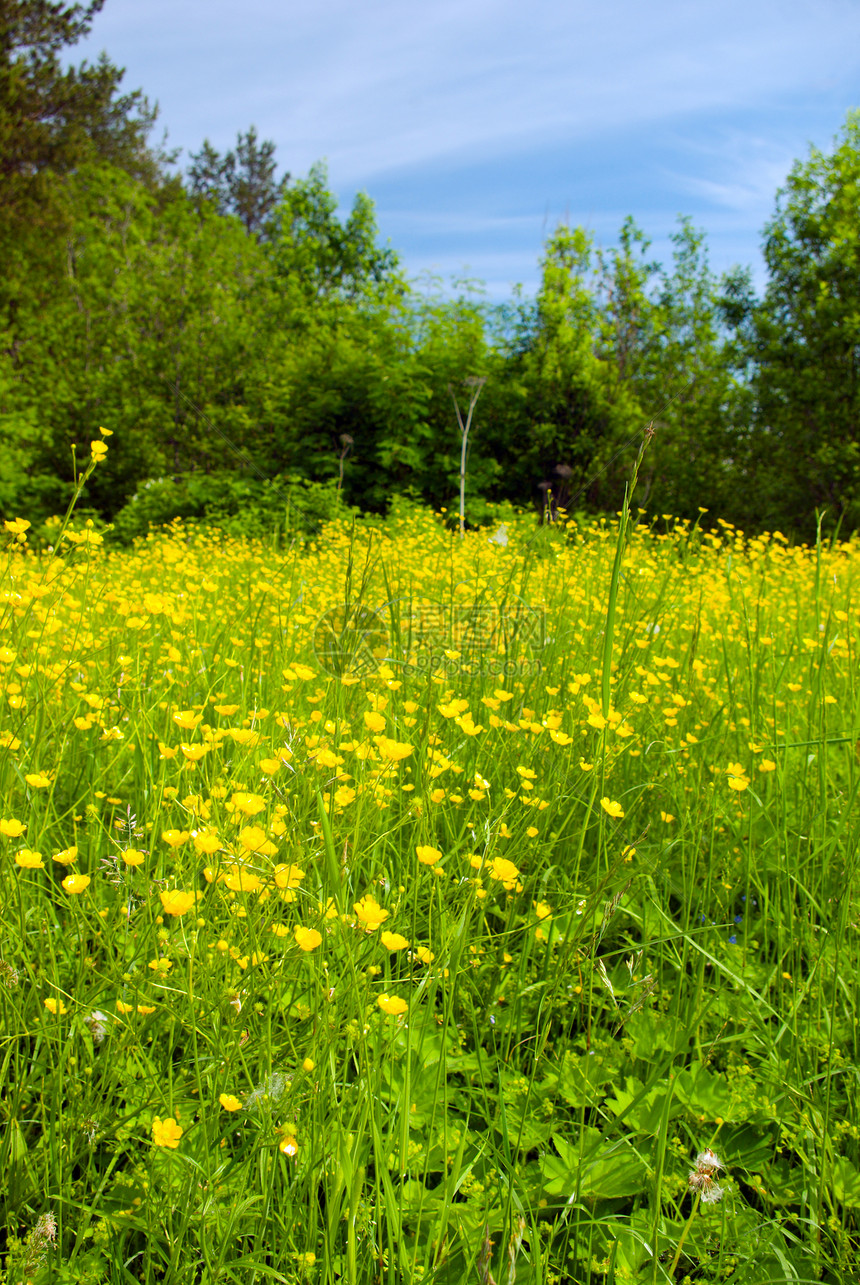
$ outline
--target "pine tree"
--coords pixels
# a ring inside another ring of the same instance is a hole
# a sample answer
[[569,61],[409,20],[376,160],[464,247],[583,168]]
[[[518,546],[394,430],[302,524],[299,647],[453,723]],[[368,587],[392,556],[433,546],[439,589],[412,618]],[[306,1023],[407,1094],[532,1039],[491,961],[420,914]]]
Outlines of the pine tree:
[[276,181],[275,144],[270,139],[258,144],[256,128],[252,125],[246,134],[238,133],[236,150],[220,155],[207,138],[199,152],[191,154],[191,164],[187,170],[191,195],[214,202],[218,212],[239,217],[247,232],[261,236],[265,235],[267,221],[289,183],[289,174]]
[[58,53],[87,35],[105,0],[91,0],[87,5],[62,3],[57,0],[0,0],[0,234],[36,224],[50,224],[57,215],[55,178],[69,173],[86,160],[104,160],[153,185],[165,179],[163,165],[172,158],[147,146],[147,139],[158,113],[140,90],[124,95],[118,91],[124,72],[113,65],[103,52],[96,64],[63,69]]

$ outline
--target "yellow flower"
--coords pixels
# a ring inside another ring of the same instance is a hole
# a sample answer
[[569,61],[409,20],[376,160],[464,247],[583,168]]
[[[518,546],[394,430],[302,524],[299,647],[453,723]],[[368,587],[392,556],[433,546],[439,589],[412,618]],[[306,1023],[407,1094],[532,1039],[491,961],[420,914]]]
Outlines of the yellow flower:
[[491,879],[502,883],[505,888],[510,891],[515,887],[520,873],[515,864],[505,858],[495,857],[489,862],[488,872]]
[[198,714],[193,710],[187,710],[179,711],[173,715],[173,721],[181,728],[185,730],[194,730],[202,720],[202,714]]
[[282,768],[282,763],[280,759],[270,758],[265,758],[260,760],[258,765],[263,773],[267,776],[273,776]]
[[169,829],[162,832],[161,836],[162,840],[172,848],[176,848],[186,843],[190,837],[188,832],[183,830]]
[[740,792],[745,791],[749,785],[749,780],[747,776],[746,771],[742,765],[738,763],[730,763],[726,769],[728,777],[728,784],[731,789]]
[[64,878],[61,885],[68,894],[75,895],[83,893],[87,888],[91,881],[90,876],[79,874],[71,874]]
[[184,915],[196,904],[197,897],[195,892],[176,890],[162,891],[159,894],[164,913],[178,917]]
[[382,715],[377,712],[364,712],[363,719],[366,728],[373,733],[381,733],[385,730],[386,724],[386,720]]
[[294,929],[294,935],[296,942],[302,951],[309,952],[317,948],[321,943],[323,939],[319,931],[298,925]]
[[231,802],[232,808],[249,817],[254,817],[266,808],[266,800],[258,795],[244,791],[239,791],[232,794]]
[[126,1015],[133,1012],[134,1006],[121,1000],[116,1000],[116,1008],[121,1014]]
[[255,872],[238,864],[234,864],[228,870],[224,877],[224,882],[228,889],[235,892],[254,892],[263,887],[262,881]]
[[5,529],[11,534],[19,535],[22,534],[31,527],[31,522],[22,518],[17,518],[10,520],[5,520],[4,525]]
[[67,849],[54,854],[52,859],[59,864],[72,864],[77,858],[78,851],[76,845]]
[[601,798],[601,806],[606,813],[611,817],[615,819],[622,819],[625,814],[619,803],[611,800],[607,797]]
[[367,894],[358,903],[354,903],[354,910],[360,922],[370,931],[377,929],[389,916],[389,912],[379,906],[371,895]]
[[661,810],[660,815],[663,822],[667,824],[671,824],[675,820],[675,816],[672,814]]
[[273,856],[277,851],[277,846],[267,839],[265,832],[260,826],[246,826],[241,829],[239,836],[239,842],[246,852],[261,853],[268,856]]
[[108,448],[101,439],[96,439],[90,442],[91,450],[91,456],[94,461],[98,462],[104,459],[108,452]]
[[122,860],[127,866],[136,867],[142,864],[145,859],[145,853],[139,850],[132,848],[122,851]]
[[421,962],[428,965],[435,959],[435,955],[428,947],[417,947],[414,952],[415,957]]
[[380,941],[387,950],[394,952],[407,948],[409,946],[409,942],[406,938],[399,934],[385,931],[380,936]]
[[201,855],[206,854],[210,855],[218,851],[222,847],[220,837],[216,834],[209,832],[199,833],[194,837],[194,846],[196,851]]
[[223,1109],[232,1112],[239,1110],[242,1106],[241,1100],[233,1094],[223,1093],[219,1095],[219,1102]]
[[20,867],[27,869],[37,869],[44,868],[44,864],[41,853],[27,849],[23,849],[16,855],[15,860]]
[[0,819],[0,834],[6,837],[13,838],[21,837],[26,829],[26,824],[14,818]]
[[313,1059],[309,1058],[305,1058],[302,1063],[302,1069],[307,1073],[311,1073],[315,1068],[315,1063]]
[[401,998],[396,996],[389,996],[386,992],[378,997],[377,1002],[379,1006],[386,1014],[397,1016],[405,1013],[408,1009],[408,1002]]
[[51,785],[51,779],[43,773],[30,773],[25,776],[26,782],[33,788],[45,788]]
[[278,887],[282,889],[292,889],[298,887],[300,883],[305,877],[305,873],[296,864],[280,864],[275,867],[274,874],[275,882]]
[[156,1146],[177,1149],[183,1130],[171,1116],[163,1120],[157,1117],[152,1122],[153,1141]]
[[416,852],[420,863],[431,866],[441,859],[442,855],[441,851],[433,847],[425,845],[417,845]]
[[400,761],[410,756],[413,752],[413,745],[406,743],[400,743],[383,736],[377,736],[375,740],[383,759],[390,762]]
[[534,906],[537,917],[541,920],[543,920],[551,916],[552,912],[552,908],[547,902],[535,902]]
[[776,764],[774,761],[767,759],[762,759],[758,766],[759,772],[766,773],[773,772],[776,768]]
[[293,1135],[289,1134],[283,1137],[279,1145],[279,1150],[289,1157],[293,1157],[297,1154],[298,1148],[298,1144],[296,1139]]
[[51,997],[43,1000],[44,1007],[54,1015],[63,1015],[68,1011],[62,999],[58,999]]

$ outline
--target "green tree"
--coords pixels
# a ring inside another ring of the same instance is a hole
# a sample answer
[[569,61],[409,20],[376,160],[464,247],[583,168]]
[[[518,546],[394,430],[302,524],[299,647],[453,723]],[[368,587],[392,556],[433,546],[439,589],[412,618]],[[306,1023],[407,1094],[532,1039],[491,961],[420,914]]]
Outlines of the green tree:
[[92,0],[87,6],[40,0],[0,0],[0,229],[18,229],[27,222],[46,223],[53,209],[54,176],[67,174],[85,160],[103,159],[150,183],[164,178],[162,164],[169,158],[148,148],[147,139],[158,112],[139,90],[123,96],[118,91],[124,73],[103,54],[93,67],[86,63],[63,70],[59,51],[85,36],[105,0]]
[[29,296],[18,310],[14,348],[0,368],[0,419],[21,502],[56,510],[70,479],[69,462],[72,443],[85,454],[100,425],[115,432],[106,464],[91,479],[88,501],[110,516],[144,477],[237,465],[248,434],[245,385],[256,369],[263,337],[254,289],[263,266],[262,249],[232,220],[196,210],[181,189],[156,194],[115,167],[83,164],[67,181],[71,227],[59,247],[66,269],[50,300]]
[[246,134],[238,133],[236,150],[220,155],[207,138],[199,152],[191,154],[191,164],[188,169],[189,189],[194,198],[210,200],[220,214],[238,216],[248,234],[265,235],[268,221],[279,200],[284,197],[290,178],[288,174],[276,181],[275,144],[270,139],[258,144],[256,130],[253,125]]
[[374,204],[365,193],[358,193],[346,221],[337,217],[338,199],[329,189],[325,165],[313,165],[306,179],[299,180],[284,190],[272,215],[269,248],[275,289],[282,302],[283,320],[304,323],[321,304],[355,303],[372,299],[377,302],[392,290],[402,294],[406,287],[398,272],[398,259],[392,248],[379,246]]
[[860,112],[851,112],[830,154],[813,147],[807,159],[796,163],[778,195],[775,215],[765,229],[764,252],[769,278],[761,304],[741,306],[737,320],[748,325],[756,407],[755,434],[748,465],[758,499],[757,518],[765,524],[786,524],[812,535],[816,508],[827,508],[833,518],[843,517],[852,529],[860,525]]

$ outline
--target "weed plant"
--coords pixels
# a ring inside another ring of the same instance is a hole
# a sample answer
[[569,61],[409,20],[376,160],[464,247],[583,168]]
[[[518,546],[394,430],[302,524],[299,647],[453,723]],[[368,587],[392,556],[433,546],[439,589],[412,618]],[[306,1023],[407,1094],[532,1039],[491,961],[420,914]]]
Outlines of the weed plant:
[[118,552],[64,518],[50,552],[28,552],[26,520],[8,520],[0,645],[2,692],[0,863],[0,1224],[5,1281],[217,1283],[518,1283],[855,1281],[860,1269],[860,1122],[857,1115],[858,833],[858,544],[791,548],[778,531],[750,540],[724,522],[707,534],[684,523],[635,521],[625,501],[620,521],[453,534],[429,514],[370,531],[340,521],[291,550],[176,525]]

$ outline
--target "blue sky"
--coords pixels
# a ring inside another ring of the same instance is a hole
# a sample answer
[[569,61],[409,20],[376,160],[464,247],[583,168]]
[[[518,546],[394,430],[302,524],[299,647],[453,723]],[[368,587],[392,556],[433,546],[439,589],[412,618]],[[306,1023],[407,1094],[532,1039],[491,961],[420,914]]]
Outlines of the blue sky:
[[562,219],[588,227],[600,243],[609,246],[629,213],[651,238],[653,254],[666,262],[679,213],[706,231],[713,269],[748,263],[761,283],[760,233],[773,211],[776,188],[811,143],[827,150],[850,108],[860,107],[860,2],[854,0],[592,0],[278,0],[108,0],[88,38],[69,51],[70,60],[93,59],[104,48],[113,62],[126,68],[123,89],[142,88],[160,107],[159,128],[168,128],[168,145],[185,148],[179,164],[207,138],[224,151],[253,123],[260,137],[274,140],[281,169],[302,176],[315,161],[326,160],[331,187],[345,207],[362,188],[375,202],[381,235],[399,252],[409,272],[481,278],[491,298],[507,298],[514,284],[536,289],[543,240]]

